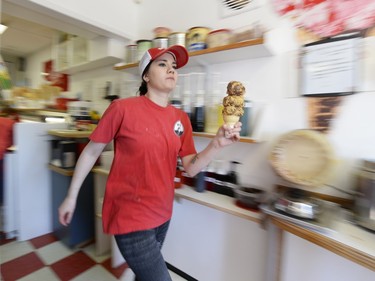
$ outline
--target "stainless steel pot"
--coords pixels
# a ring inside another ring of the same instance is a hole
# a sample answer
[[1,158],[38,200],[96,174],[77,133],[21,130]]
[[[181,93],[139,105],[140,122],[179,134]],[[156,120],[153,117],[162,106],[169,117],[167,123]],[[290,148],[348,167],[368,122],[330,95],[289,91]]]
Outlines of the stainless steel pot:
[[355,208],[354,210],[357,224],[364,227],[375,231],[375,159],[371,160],[366,159],[362,161],[362,165],[359,170],[357,177],[358,180],[357,185],[357,191],[355,197]]

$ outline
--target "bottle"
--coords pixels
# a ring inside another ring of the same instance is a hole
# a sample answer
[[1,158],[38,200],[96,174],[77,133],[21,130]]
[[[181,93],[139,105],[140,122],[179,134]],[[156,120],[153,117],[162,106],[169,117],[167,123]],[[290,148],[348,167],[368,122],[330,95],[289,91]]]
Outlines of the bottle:
[[180,158],[178,158],[176,169],[176,174],[174,180],[174,186],[176,189],[181,187],[182,185],[182,163]]
[[206,188],[205,187],[205,171],[202,170],[202,171],[197,174],[196,179],[196,185],[195,185],[197,193],[198,192],[204,192]]
[[240,136],[249,136],[250,134],[250,116],[252,104],[251,101],[247,100],[245,100],[244,103],[244,113],[242,117],[241,115],[240,121],[242,124],[241,133],[240,131]]
[[193,131],[198,132],[204,132],[205,120],[205,109],[203,100],[203,94],[198,92],[195,105],[193,111],[192,117],[192,121]]

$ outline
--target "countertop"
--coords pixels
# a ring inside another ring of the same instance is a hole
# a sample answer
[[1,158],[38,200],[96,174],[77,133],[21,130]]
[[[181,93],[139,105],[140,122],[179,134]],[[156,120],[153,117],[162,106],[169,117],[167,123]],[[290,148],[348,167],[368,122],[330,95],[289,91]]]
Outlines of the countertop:
[[[184,199],[192,201],[205,206],[209,207],[249,220],[259,223],[262,228],[263,222],[267,217],[270,221],[281,229],[289,232],[355,262],[372,270],[375,271],[375,233],[364,229],[355,225],[348,219],[345,211],[342,211],[337,220],[332,224],[330,231],[322,232],[318,230],[312,229],[272,215],[267,215],[259,211],[253,211],[236,206],[236,199],[231,197],[215,193],[210,191],[198,192],[193,188],[184,184],[181,188],[175,189],[175,196],[176,200]],[[102,168],[98,167],[93,169],[93,172],[106,175],[110,172]]]

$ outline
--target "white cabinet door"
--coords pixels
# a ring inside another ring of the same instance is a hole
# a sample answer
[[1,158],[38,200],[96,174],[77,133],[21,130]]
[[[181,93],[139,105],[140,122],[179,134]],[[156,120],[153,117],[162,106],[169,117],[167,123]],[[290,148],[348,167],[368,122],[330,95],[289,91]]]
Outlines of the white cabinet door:
[[239,281],[258,280],[260,281],[265,280],[267,243],[267,232],[254,222],[189,201],[181,198],[179,202],[175,202],[174,207],[174,212],[169,231],[166,238],[163,248],[163,253],[166,261],[175,267],[196,279],[204,281],[223,281],[234,280]]

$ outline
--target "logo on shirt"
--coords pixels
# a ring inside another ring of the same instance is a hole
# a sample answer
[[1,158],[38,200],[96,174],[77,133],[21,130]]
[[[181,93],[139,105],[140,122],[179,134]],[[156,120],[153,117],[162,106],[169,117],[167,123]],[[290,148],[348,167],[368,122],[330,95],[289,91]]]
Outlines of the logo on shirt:
[[183,134],[184,130],[184,128],[182,123],[180,120],[176,122],[174,126],[174,131],[177,136],[181,136]]

